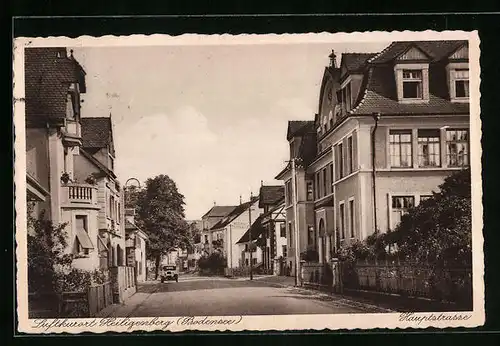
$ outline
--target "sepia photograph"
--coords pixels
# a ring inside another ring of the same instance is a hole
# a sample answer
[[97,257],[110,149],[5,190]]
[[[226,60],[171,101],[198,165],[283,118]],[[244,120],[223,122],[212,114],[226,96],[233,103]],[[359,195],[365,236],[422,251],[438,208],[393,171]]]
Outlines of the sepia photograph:
[[350,329],[478,326],[484,322],[479,82],[479,39],[476,32],[430,32],[279,35],[206,35],[57,38],[20,38],[15,40],[14,76],[17,289],[19,329],[29,333],[130,331]]

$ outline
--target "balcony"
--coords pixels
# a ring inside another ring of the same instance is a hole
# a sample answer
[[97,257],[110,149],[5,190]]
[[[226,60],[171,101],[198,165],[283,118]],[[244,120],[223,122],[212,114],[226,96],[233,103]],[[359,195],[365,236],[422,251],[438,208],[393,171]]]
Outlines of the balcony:
[[96,209],[100,209],[97,202],[97,187],[88,184],[74,183],[68,183],[62,185],[62,202],[63,206],[68,207],[85,208]]

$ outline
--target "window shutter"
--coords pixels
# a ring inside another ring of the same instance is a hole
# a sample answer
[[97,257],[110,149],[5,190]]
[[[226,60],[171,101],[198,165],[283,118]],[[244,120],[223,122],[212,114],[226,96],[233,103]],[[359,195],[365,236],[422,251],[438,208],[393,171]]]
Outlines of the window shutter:
[[353,148],[352,149],[353,155],[352,159],[353,161],[353,165],[352,165],[355,172],[359,167],[358,166],[358,141],[357,132],[358,131],[354,130],[352,136],[352,144]]

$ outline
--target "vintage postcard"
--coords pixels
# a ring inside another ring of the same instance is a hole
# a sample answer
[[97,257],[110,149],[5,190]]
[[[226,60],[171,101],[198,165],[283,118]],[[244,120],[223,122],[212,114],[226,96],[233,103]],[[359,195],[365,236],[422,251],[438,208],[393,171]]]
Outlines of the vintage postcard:
[[267,35],[145,35],[66,38],[15,38],[14,65],[15,180],[18,331],[28,333],[166,331],[235,331],[474,327],[484,324],[483,253],[481,187],[480,53],[478,32],[407,32],[382,32]]

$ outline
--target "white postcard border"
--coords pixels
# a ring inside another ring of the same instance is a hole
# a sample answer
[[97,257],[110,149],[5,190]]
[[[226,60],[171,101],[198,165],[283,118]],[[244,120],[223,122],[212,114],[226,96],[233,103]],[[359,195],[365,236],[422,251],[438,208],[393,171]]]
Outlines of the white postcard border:
[[[32,333],[129,332],[139,330],[153,331],[162,330],[175,332],[189,330],[212,331],[242,331],[246,330],[267,331],[343,329],[476,327],[485,324],[484,302],[484,278],[482,201],[480,92],[479,37],[477,31],[446,31],[438,32],[429,30],[420,32],[405,31],[399,32],[372,32],[299,34],[235,35],[208,35],[188,34],[176,36],[162,35],[105,36],[99,37],[83,36],[76,38],[61,37],[35,38],[20,37],[14,40],[14,58],[13,62],[14,84],[15,168],[16,246],[17,272],[16,282],[18,327],[19,332]],[[408,40],[447,40],[469,40],[470,67],[470,130],[472,189],[472,218],[473,228],[472,241],[473,263],[473,312],[422,313],[408,314],[392,313],[370,314],[306,315],[222,316],[195,317],[192,321],[188,317],[123,318],[105,319],[99,318],[44,320],[28,319],[27,299],[26,216],[26,188],[24,76],[24,47],[61,46],[69,47],[84,46],[100,47],[117,46],[254,44],[287,44],[357,42]],[[232,324],[209,322],[215,320],[232,320]]]

